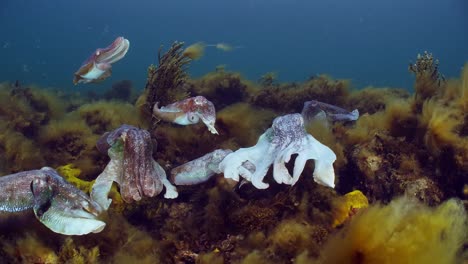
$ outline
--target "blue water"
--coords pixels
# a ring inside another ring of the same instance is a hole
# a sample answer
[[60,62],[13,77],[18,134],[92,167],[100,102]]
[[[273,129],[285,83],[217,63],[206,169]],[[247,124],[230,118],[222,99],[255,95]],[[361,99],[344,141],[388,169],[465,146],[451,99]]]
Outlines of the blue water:
[[[199,41],[212,44],[223,42],[242,47],[228,53],[213,48],[207,49],[204,57],[190,66],[191,76],[197,77],[214,70],[217,65],[226,64],[228,70],[239,71],[248,79],[256,80],[266,72],[276,71],[280,81],[302,81],[315,74],[325,73],[333,77],[351,79],[357,88],[369,85],[399,87],[411,89],[413,80],[407,69],[408,63],[425,50],[432,52],[440,61],[441,71],[448,77],[458,77],[463,66],[468,60],[468,0],[355,0],[195,0],[80,0],[76,1],[58,0],[1,0],[0,8],[0,81],[21,81],[47,87],[79,90],[91,88],[105,90],[114,82],[123,79],[132,80],[136,88],[142,88],[145,82],[147,65],[156,62],[157,49],[161,45],[168,47],[175,39],[190,44]],[[127,56],[113,66],[113,77],[98,85],[80,85],[75,89],[72,84],[73,74],[87,57],[98,47],[106,47],[120,34],[130,40],[131,46]]]

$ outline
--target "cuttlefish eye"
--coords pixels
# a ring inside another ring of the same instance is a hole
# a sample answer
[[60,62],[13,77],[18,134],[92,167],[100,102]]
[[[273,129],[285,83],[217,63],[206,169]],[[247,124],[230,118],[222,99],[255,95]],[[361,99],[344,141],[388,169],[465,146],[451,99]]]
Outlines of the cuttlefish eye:
[[197,123],[199,120],[199,116],[197,114],[193,113],[188,113],[187,118],[188,116],[188,120],[192,123]]

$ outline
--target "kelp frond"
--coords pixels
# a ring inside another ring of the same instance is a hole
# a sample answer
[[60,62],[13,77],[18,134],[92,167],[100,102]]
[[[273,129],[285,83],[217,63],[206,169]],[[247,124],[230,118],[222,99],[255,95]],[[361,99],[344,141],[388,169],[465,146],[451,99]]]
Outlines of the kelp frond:
[[166,105],[185,98],[188,97],[187,89],[182,85],[187,81],[188,75],[186,72],[188,64],[193,60],[184,54],[183,46],[184,42],[174,42],[170,48],[166,53],[162,54],[162,45],[159,49],[158,54],[158,66],[153,65],[153,64],[148,67],[148,76],[144,91],[145,98],[139,100],[144,112],[151,113],[154,105],[157,101],[161,105]]

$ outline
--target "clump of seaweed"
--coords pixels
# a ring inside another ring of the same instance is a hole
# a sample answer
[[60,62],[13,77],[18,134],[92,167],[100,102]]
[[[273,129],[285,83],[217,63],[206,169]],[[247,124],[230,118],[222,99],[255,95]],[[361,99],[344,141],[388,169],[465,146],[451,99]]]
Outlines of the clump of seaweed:
[[425,51],[423,55],[419,54],[417,55],[417,59],[414,64],[410,63],[408,69],[412,73],[416,76],[415,86],[414,87],[415,91],[414,110],[419,113],[425,100],[429,99],[440,93],[440,92],[445,84],[445,78],[439,71],[439,60],[434,58],[432,54]]
[[59,118],[63,113],[64,107],[64,103],[59,100],[55,95],[48,91],[20,86],[18,82],[13,86],[6,84],[0,85],[0,118],[7,120],[10,127],[28,137],[35,137],[40,126],[48,123],[51,118]]
[[33,140],[24,136],[24,135],[10,128],[5,123],[1,123],[0,126],[0,148],[0,154],[2,158],[0,161],[0,172],[7,174],[17,172],[24,170],[34,169],[38,167],[43,166],[46,164],[42,154],[39,150],[40,146]]
[[214,104],[217,109],[221,109],[234,103],[245,101],[252,90],[252,85],[243,79],[239,73],[235,73],[223,71],[218,71],[216,72],[209,73],[197,80],[191,80],[187,83],[190,85],[189,89],[190,93],[204,96],[210,100]]
[[56,253],[54,249],[45,244],[36,234],[26,234],[23,236],[18,237],[15,241],[11,243],[3,242],[3,247],[5,252],[12,256],[11,261],[19,263],[58,263],[59,258]]
[[82,264],[87,263],[91,264],[95,263],[99,263],[99,254],[100,256],[99,246],[95,246],[89,249],[81,245],[77,246],[75,242],[71,237],[67,237],[64,242],[60,249],[59,256],[59,261],[56,263],[75,263]]
[[413,199],[406,197],[402,197],[393,201],[388,205],[374,205],[356,215],[348,225],[331,237],[322,250],[319,259],[309,259],[309,263],[385,263],[390,260],[396,263],[458,263],[461,259],[460,251],[466,239],[466,225],[467,217],[465,209],[459,201],[453,200],[447,201],[436,208],[430,208]]
[[428,150],[437,156],[441,155],[441,152],[448,147],[455,146],[461,141],[456,130],[461,121],[458,119],[456,109],[445,107],[433,100],[428,100],[423,104],[420,119],[420,125],[425,129],[424,142]]
[[[349,155],[350,166],[348,170],[357,172],[356,176],[349,178],[339,178],[346,182],[339,189],[344,187],[351,188],[357,188],[366,192],[366,196],[372,201],[380,201],[389,202],[393,197],[409,193],[429,204],[437,204],[442,200],[445,195],[434,181],[434,180],[427,177],[435,175],[432,171],[424,168],[424,164],[418,160],[422,160],[427,159],[427,155],[423,149],[417,147],[417,145],[406,143],[404,138],[395,138],[382,132],[372,136],[369,142],[358,144],[354,147]],[[406,168],[411,167],[411,170],[394,170],[390,168],[402,168],[403,165]],[[408,159],[414,154],[417,158]],[[350,182],[351,178],[356,182]],[[342,191],[350,191],[349,189],[345,189]]]
[[[53,120],[48,125],[41,128],[40,134],[38,141],[42,146],[42,150],[41,154],[47,162],[47,166],[56,167],[64,164],[73,163],[77,166],[87,175],[98,172],[100,168],[96,161],[99,154],[95,146],[96,141],[98,140],[99,136],[92,133],[91,129],[87,126],[85,122],[77,117],[71,117],[71,116],[62,120]],[[60,152],[60,156],[56,154]]]
[[461,105],[464,112],[466,113],[466,111],[468,107],[468,63],[464,66],[461,79],[460,91],[459,93],[460,95],[458,104]]
[[293,258],[301,253],[305,251],[312,252],[317,252],[319,249],[323,239],[323,237],[327,235],[328,231],[319,225],[314,225],[300,219],[287,219],[280,222],[270,234],[267,241],[271,245],[265,252],[270,252],[275,258],[282,257],[281,263],[283,263],[289,259]]
[[345,105],[345,98],[348,94],[349,81],[343,80],[333,80],[325,75],[321,75],[315,78],[314,78],[301,85],[299,85],[294,83],[276,86],[268,86],[253,93],[250,100],[251,103],[256,106],[279,110],[283,113],[300,112],[305,101],[315,100],[341,106]]
[[122,80],[112,84],[111,89],[107,91],[103,94],[104,99],[111,100],[113,99],[122,101],[127,102],[128,102],[132,100],[133,86],[132,82],[129,80]]
[[410,97],[410,95],[408,91],[401,89],[389,88],[385,88],[367,87],[352,92],[348,98],[347,103],[351,108],[359,109],[360,113],[365,114],[363,113],[373,114],[377,112],[385,110],[386,105],[389,101],[401,99],[406,99]]
[[170,48],[166,53],[162,54],[162,48],[161,46],[158,52],[158,66],[152,65],[148,66],[148,75],[147,80],[143,94],[138,99],[136,104],[142,114],[146,117],[151,116],[152,110],[155,103],[157,102],[161,105],[167,105],[176,101],[178,101],[188,97],[187,89],[184,85],[188,77],[186,70],[187,65],[193,60],[184,54],[183,48],[184,42],[174,42]]
[[112,101],[98,101],[98,102],[82,105],[76,111],[82,120],[83,119],[92,132],[97,135],[101,135],[106,132],[113,130],[123,124],[127,124],[135,126],[139,126],[146,123],[140,116],[134,106],[126,102]]
[[277,83],[278,76],[276,72],[268,72],[261,76],[258,82],[264,87],[271,87],[278,84]]
[[222,109],[218,114],[217,123],[218,129],[238,143],[238,146],[245,146],[254,145],[259,137],[270,125],[275,116],[275,112],[271,110],[257,108],[246,103],[238,103]]
[[47,118],[57,118],[62,115],[66,102],[59,100],[57,92],[47,89],[42,89],[35,86],[31,86],[25,87],[20,84],[18,80],[11,88],[10,93],[15,99],[24,100],[28,104],[29,104],[34,111],[44,113]]

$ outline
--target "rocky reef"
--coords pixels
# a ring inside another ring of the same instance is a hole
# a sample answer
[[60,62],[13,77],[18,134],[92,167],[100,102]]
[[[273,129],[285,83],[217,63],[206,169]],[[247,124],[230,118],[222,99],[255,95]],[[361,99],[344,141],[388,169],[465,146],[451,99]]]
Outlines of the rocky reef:
[[[274,177],[274,169],[267,170],[263,181],[269,185],[269,189],[258,189],[247,182],[240,183],[224,177],[222,171],[197,185],[177,185],[178,198],[172,199],[152,195],[131,199],[120,196],[119,185],[106,186],[111,202],[108,210],[99,218],[107,224],[102,232],[83,236],[66,236],[54,233],[35,219],[31,212],[0,215],[0,259],[6,263],[195,263],[385,263],[389,260],[400,263],[459,263],[467,260],[468,154],[468,63],[458,79],[447,79],[439,72],[438,61],[428,53],[418,56],[408,69],[416,76],[413,94],[400,89],[370,87],[361,89],[351,89],[351,82],[320,75],[300,83],[279,83],[266,74],[259,82],[248,81],[239,74],[221,69],[192,80],[185,71],[191,60],[183,50],[183,43],[176,43],[166,52],[160,51],[158,65],[149,67],[147,86],[136,101],[126,81],[115,84],[111,91],[97,101],[90,101],[86,95],[71,95],[55,91],[8,83],[0,84],[0,173],[6,175],[48,166],[53,168],[70,183],[89,195],[94,181],[112,160],[95,146],[100,137],[126,124],[133,126],[131,131],[145,130],[146,156],[141,158],[158,164],[166,173],[218,149],[236,150],[253,146],[276,118],[287,114],[300,113],[306,101],[314,100],[348,109],[358,109],[360,117],[355,121],[325,123],[321,120],[309,120],[303,125],[306,132],[336,153],[334,189],[317,184],[313,179],[314,162],[308,160],[301,175],[294,184],[278,184]],[[201,123],[185,126],[159,120],[151,115],[154,104],[167,105],[194,96],[202,96],[213,103],[216,109],[216,129],[219,135],[214,135]],[[297,155],[292,155],[284,168],[292,173]],[[138,170],[136,162],[131,170]]]

